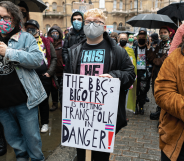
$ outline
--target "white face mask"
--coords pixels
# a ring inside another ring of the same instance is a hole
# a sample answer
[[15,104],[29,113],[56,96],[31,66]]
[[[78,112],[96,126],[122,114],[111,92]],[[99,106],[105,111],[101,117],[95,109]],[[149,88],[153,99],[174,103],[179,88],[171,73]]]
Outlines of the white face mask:
[[88,37],[90,39],[94,39],[100,36],[104,33],[104,26],[102,25],[96,26],[98,27],[94,26],[94,24],[93,23],[95,22],[92,23],[91,23],[88,25],[84,25],[84,32],[87,38]]

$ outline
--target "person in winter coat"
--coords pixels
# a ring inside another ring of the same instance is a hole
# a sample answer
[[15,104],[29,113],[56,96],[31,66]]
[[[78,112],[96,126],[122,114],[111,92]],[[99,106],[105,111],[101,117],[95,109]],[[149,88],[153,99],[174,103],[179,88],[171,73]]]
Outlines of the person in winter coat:
[[48,131],[49,115],[49,103],[48,101],[50,94],[53,81],[53,77],[55,73],[56,63],[57,65],[57,59],[56,55],[55,50],[52,44],[52,39],[46,38],[41,36],[40,38],[39,33],[39,25],[37,21],[35,20],[30,20],[25,23],[25,28],[27,32],[33,35],[36,40],[39,47],[39,49],[42,53],[43,59],[41,66],[35,70],[37,73],[42,83],[47,94],[47,98],[42,102],[39,104],[39,108],[41,120],[41,126],[42,124],[41,131],[42,132],[46,132]]
[[0,1],[0,13],[1,17],[0,24],[0,62],[1,66],[0,77],[0,91],[4,91],[0,93],[0,121],[3,126],[6,140],[10,146],[14,149],[17,161],[24,160],[30,160],[28,159],[41,161],[45,159],[42,152],[42,143],[40,135],[38,116],[38,105],[46,99],[47,95],[39,78],[35,71],[35,69],[40,67],[43,59],[42,52],[40,51],[36,41],[33,36],[26,32],[23,32],[21,27],[23,20],[22,14],[19,9],[16,5],[9,1]]
[[[154,83],[156,79],[162,65],[165,59],[168,55],[168,54],[170,47],[170,39],[169,37],[170,33],[168,27],[164,26],[166,27],[161,27],[159,33],[162,40],[158,46],[154,49],[154,52],[151,48],[148,52],[148,60],[153,64],[152,79],[152,90],[154,93]],[[154,120],[158,120],[160,115],[161,107],[157,106],[157,109],[155,113],[151,113],[150,115],[150,119]]]
[[73,29],[69,34],[68,32],[67,39],[66,37],[64,42],[62,54],[64,65],[68,57],[68,48],[69,48],[75,44],[79,43],[82,40],[86,37],[83,30],[83,24],[84,26],[83,20],[84,22],[83,14],[81,12],[77,11],[76,13],[75,11],[71,17],[71,23],[73,27]]
[[[48,32],[48,37],[52,37],[54,41],[53,42],[53,46],[54,46],[57,57],[57,64],[55,69],[55,73],[57,77],[58,83],[59,85],[61,81],[61,77],[63,76],[64,63],[63,65],[62,54],[63,38],[63,33],[59,26],[53,26],[53,28],[52,26]],[[57,109],[58,107],[58,99],[59,101],[58,93],[59,95],[58,90],[58,88],[57,88],[53,86],[52,85],[51,93],[53,105],[52,106],[50,109],[50,111],[53,111]]]
[[161,108],[160,116],[159,121],[159,134],[160,138],[159,140],[161,152],[161,161],[183,161],[184,159],[184,107],[184,95],[184,52],[184,40],[179,48],[175,49],[164,61],[161,68],[155,81],[155,92],[154,94],[156,102]]
[[[85,39],[79,43],[71,47],[68,54],[68,59],[66,62],[64,72],[68,73],[84,75],[90,75],[109,78],[119,78],[121,82],[121,86],[119,98],[119,103],[116,128],[116,133],[123,127],[127,125],[126,117],[125,104],[126,97],[127,91],[135,81],[135,76],[134,67],[125,49],[121,48],[120,46],[116,45],[115,41],[110,38],[107,32],[104,32],[104,27],[106,18],[102,10],[96,9],[89,9],[84,15],[84,32],[88,40]],[[110,153],[100,152],[96,151],[92,151],[92,160],[97,161],[109,161]],[[83,59],[90,56],[85,54],[98,52],[104,50],[104,55],[100,60],[96,58],[96,62],[92,61],[87,62]],[[85,161],[85,149],[77,149],[77,157],[78,161]],[[96,63],[100,63],[99,67],[92,69],[95,71],[93,72],[90,71],[88,65],[93,67],[92,63],[96,67]],[[60,89],[60,93],[62,93],[62,86]],[[62,99],[60,96],[60,102]]]

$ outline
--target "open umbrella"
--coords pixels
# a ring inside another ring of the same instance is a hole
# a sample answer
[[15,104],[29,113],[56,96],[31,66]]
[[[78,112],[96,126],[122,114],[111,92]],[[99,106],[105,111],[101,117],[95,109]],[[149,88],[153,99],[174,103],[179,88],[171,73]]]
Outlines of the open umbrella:
[[163,26],[168,26],[173,29],[177,29],[178,28],[176,24],[166,15],[154,14],[140,14],[138,15],[133,17],[129,20],[125,23],[127,23],[133,27],[142,27],[152,29],[150,28],[154,29],[158,29],[162,27]]
[[[25,3],[26,3],[28,7],[30,12],[43,12],[47,7],[45,3],[41,0],[7,0],[10,1],[17,5],[18,3],[19,5],[20,1],[25,1]],[[4,1],[2,0],[0,0],[0,1]]]
[[181,3],[173,3],[157,11],[158,14],[167,15],[171,18],[175,17],[176,18],[179,20],[183,21],[184,19],[184,2],[179,2]]

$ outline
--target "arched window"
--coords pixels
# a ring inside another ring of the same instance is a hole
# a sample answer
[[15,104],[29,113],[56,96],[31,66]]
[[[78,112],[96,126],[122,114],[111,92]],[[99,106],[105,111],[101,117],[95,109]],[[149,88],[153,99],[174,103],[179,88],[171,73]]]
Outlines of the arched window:
[[105,0],[99,0],[99,8],[100,8],[104,9],[105,7]]
[[123,25],[122,21],[120,24],[119,22],[119,27],[122,27]]
[[132,9],[132,0],[130,3],[130,9]]
[[134,0],[134,8],[137,8],[138,2],[138,0]]
[[117,1],[115,0],[113,2],[113,9],[116,9]]
[[113,30],[117,30],[117,23],[115,21],[113,24]]
[[56,24],[52,25],[55,26],[59,26]]
[[120,11],[121,10],[123,9],[123,2],[124,1],[120,0],[119,7]]
[[45,3],[47,7],[46,10],[49,10],[49,4],[50,3],[46,2]]
[[63,12],[65,12],[65,2],[62,2]]
[[52,9],[53,11],[57,11],[57,4],[58,3],[54,2],[52,4]]
[[50,28],[50,25],[48,23],[46,26],[46,32],[48,32]]

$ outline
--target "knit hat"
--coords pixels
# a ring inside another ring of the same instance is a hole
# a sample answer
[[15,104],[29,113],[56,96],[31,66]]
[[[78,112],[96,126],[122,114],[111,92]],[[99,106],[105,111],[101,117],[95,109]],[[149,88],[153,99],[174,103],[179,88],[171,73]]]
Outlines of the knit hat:
[[29,11],[29,9],[27,5],[24,1],[19,1],[21,2],[17,5],[20,7],[24,7],[28,13]]

